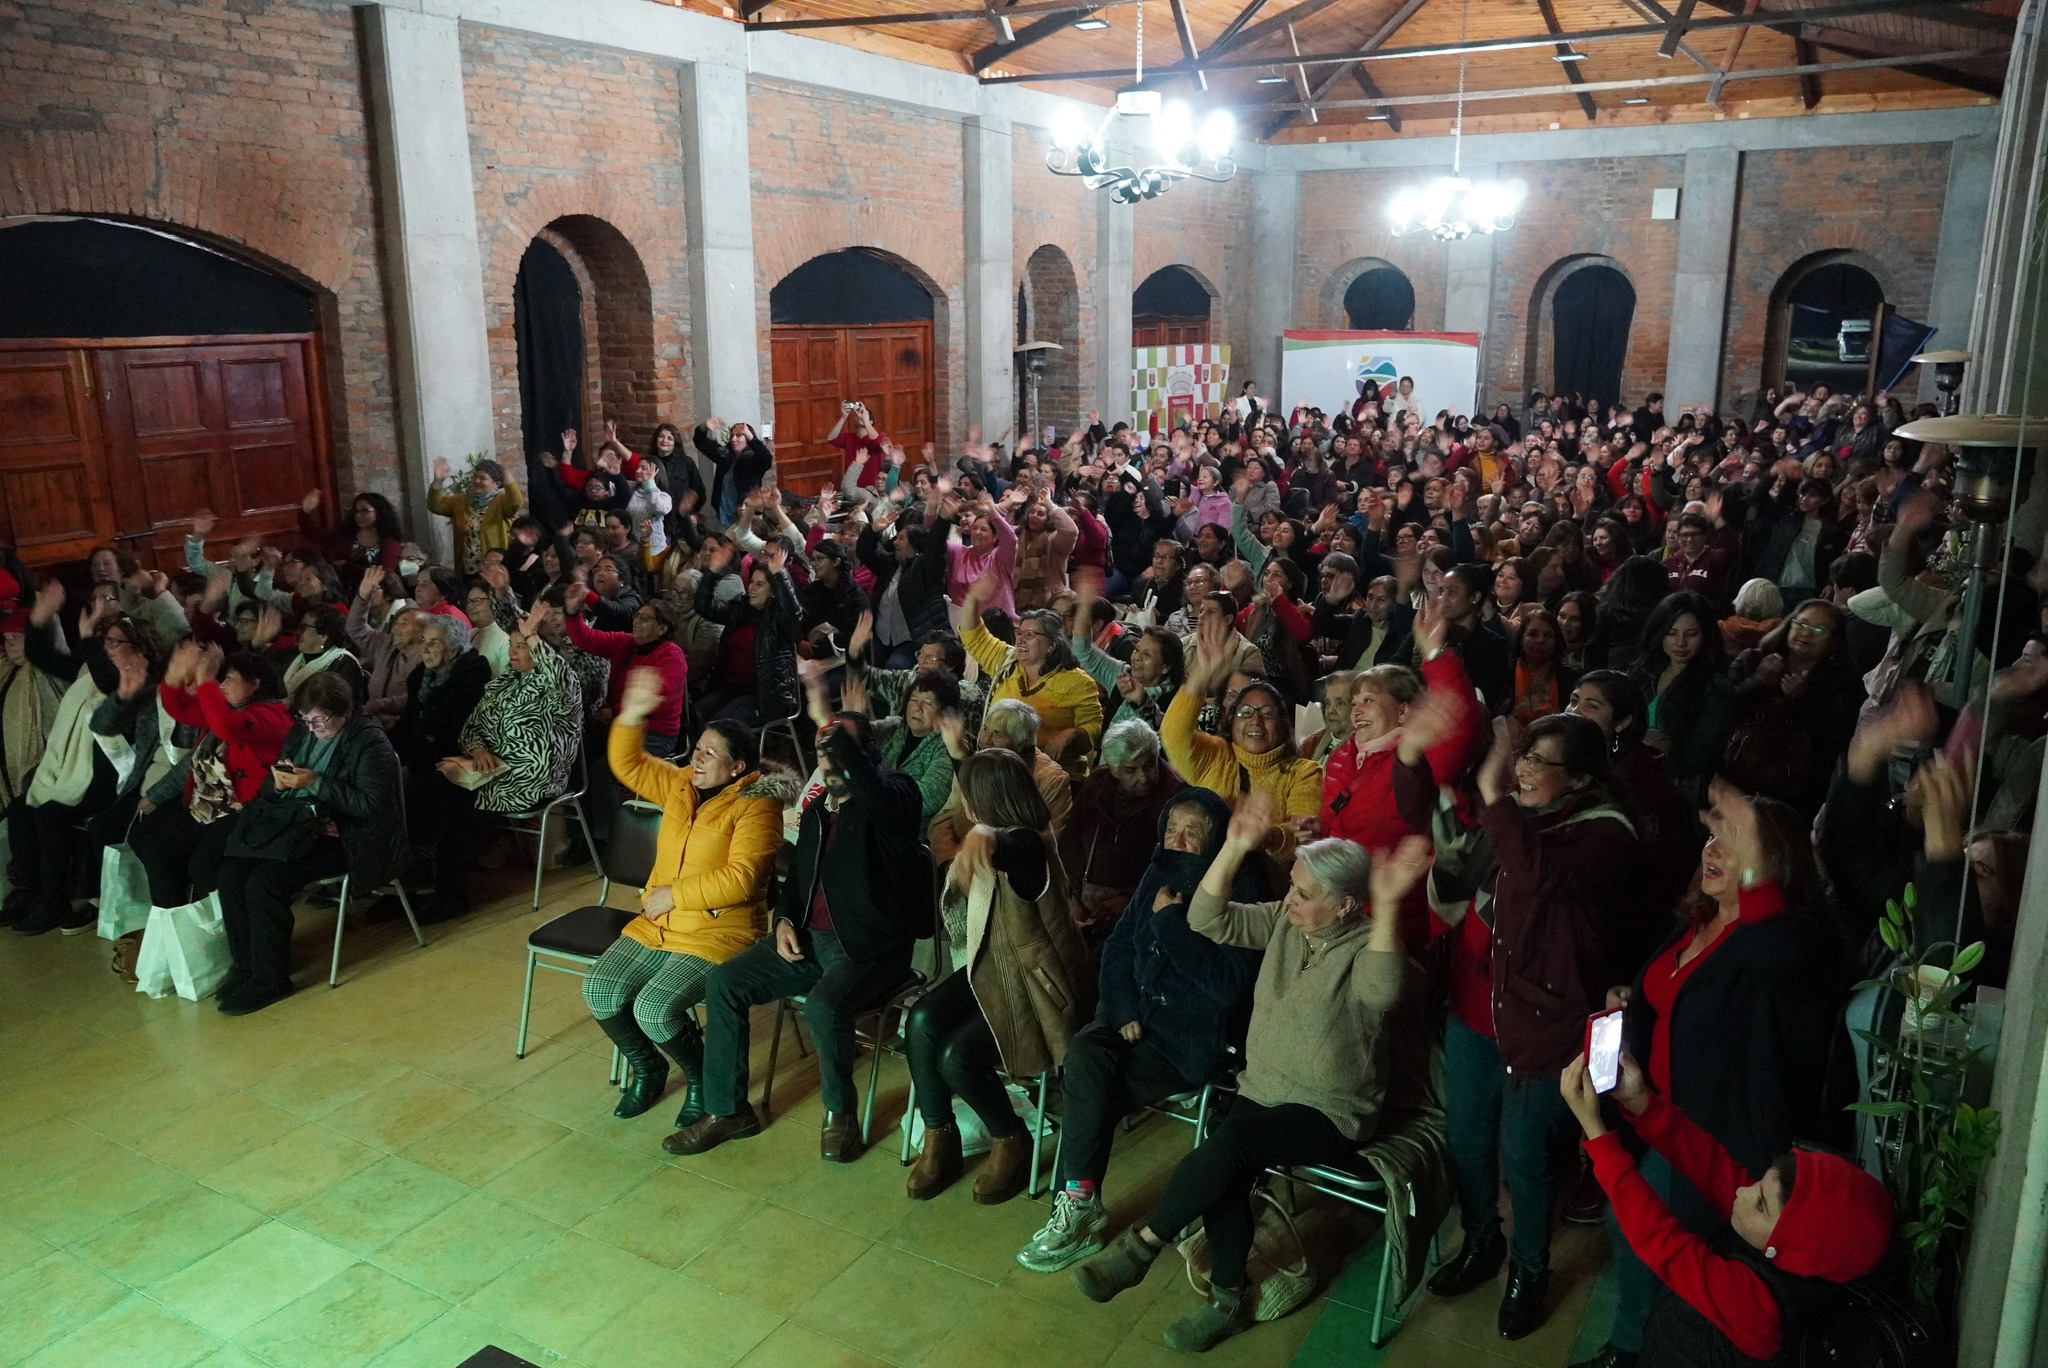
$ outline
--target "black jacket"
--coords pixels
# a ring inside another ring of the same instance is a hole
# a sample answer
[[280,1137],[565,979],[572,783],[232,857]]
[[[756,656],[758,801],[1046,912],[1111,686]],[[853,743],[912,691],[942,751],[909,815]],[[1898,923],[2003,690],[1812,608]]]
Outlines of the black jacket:
[[[1839,932],[1821,912],[1789,907],[1777,915],[1755,923],[1736,923],[1689,976],[1675,1000],[1670,1026],[1670,1079],[1654,1080],[1666,1098],[1717,1139],[1739,1163],[1758,1173],[1799,1139],[1846,1149],[1852,1131],[1838,1089],[1827,1086],[1832,1069],[1848,1063],[1843,1015],[1849,983],[1847,959]],[[1656,1017],[1638,976],[1623,1022],[1627,1051],[1648,1066]],[[1688,922],[1667,938],[1658,955],[1694,930]]]
[[774,919],[802,927],[808,922],[814,892],[822,881],[833,926],[848,956],[858,962],[873,962],[932,934],[934,894],[931,858],[920,842],[922,801],[916,782],[902,772],[883,768],[842,730],[836,728],[819,743],[825,758],[848,778],[849,797],[832,816],[827,834],[827,800],[819,797],[802,813],[794,865],[779,898]]
[[[1397,603],[1390,607],[1387,623],[1387,636],[1375,658],[1375,664],[1410,664],[1414,655],[1412,634],[1415,611],[1411,604]],[[1351,628],[1338,652],[1338,669],[1352,670],[1372,642],[1373,623],[1368,614],[1361,610],[1353,618]]]
[[[1468,677],[1481,696],[1489,713],[1496,716],[1508,712],[1514,701],[1514,669],[1511,649],[1505,636],[1482,622],[1467,628],[1452,628],[1446,632],[1446,646],[1460,657]],[[1419,652],[1411,648],[1412,663],[1419,672],[1421,665]]]
[[856,554],[873,576],[874,590],[872,599],[880,629],[879,606],[892,580],[901,575],[899,602],[907,622],[912,642],[928,632],[949,629],[945,591],[948,571],[947,543],[954,524],[941,518],[913,535],[922,538],[918,554],[907,562],[898,561],[890,546],[871,528],[863,530],[857,542]]
[[751,624],[755,627],[756,703],[761,723],[797,716],[801,711],[801,694],[795,652],[800,610],[793,584],[787,572],[771,574],[772,600],[767,610],[757,612],[744,594],[719,603],[714,592],[722,575],[707,570],[700,576],[696,593],[696,610],[700,616],[729,628]]
[[[344,726],[312,792],[316,814],[335,823],[346,851],[355,892],[367,892],[383,886],[402,870],[408,851],[399,762],[388,734],[366,713],[357,711]],[[267,776],[230,838],[229,855],[249,853],[236,847],[243,834],[263,828],[255,813],[266,805],[300,801],[280,793],[273,778]],[[282,756],[303,766],[317,742],[303,724],[295,723],[284,742]]]
[[[1781,492],[1761,491],[1752,498],[1743,537],[1749,554],[1744,578],[1761,577],[1780,584],[1788,556],[1801,533],[1804,520],[1798,508],[1798,484],[1787,480]],[[1815,588],[1825,584],[1830,567],[1847,549],[1848,529],[1833,516],[1833,509],[1824,509],[1820,517],[1813,566]],[[1786,602],[1788,612],[1797,605]]]
[[742,499],[760,485],[764,476],[774,463],[774,452],[758,437],[751,438],[745,448],[735,454],[729,443],[715,440],[707,426],[699,425],[693,431],[693,444],[715,468],[710,506],[717,509],[728,481],[732,483],[735,499]]
[[423,696],[422,687],[427,671],[425,664],[417,665],[408,678],[408,702],[390,736],[407,770],[415,774],[431,773],[440,760],[460,754],[459,736],[491,679],[489,663],[474,650],[465,650],[450,667],[450,676],[429,696]]

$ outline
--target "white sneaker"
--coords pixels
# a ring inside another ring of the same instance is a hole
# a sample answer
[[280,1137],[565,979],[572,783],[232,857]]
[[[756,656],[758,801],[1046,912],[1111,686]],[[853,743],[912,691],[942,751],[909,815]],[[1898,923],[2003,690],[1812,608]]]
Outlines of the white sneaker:
[[1104,1235],[1108,1217],[1100,1201],[1077,1202],[1063,1187],[1055,1196],[1052,1213],[1048,1221],[1016,1256],[1017,1263],[1028,1270],[1044,1273],[1057,1272],[1101,1252],[1106,1246]]

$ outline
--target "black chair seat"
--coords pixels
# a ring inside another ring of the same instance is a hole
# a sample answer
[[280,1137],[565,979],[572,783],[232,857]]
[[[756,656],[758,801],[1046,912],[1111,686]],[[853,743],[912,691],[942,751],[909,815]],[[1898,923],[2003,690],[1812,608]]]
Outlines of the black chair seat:
[[636,916],[635,912],[600,906],[586,906],[550,920],[530,933],[527,942],[530,949],[579,956],[594,959],[604,953],[618,938],[621,932]]

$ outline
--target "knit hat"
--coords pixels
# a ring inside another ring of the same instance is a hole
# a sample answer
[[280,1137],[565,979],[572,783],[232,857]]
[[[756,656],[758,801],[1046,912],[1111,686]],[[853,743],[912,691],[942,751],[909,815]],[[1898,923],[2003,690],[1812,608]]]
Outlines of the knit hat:
[[1795,1150],[1793,1192],[1780,1214],[1765,1255],[1786,1273],[1844,1284],[1864,1276],[1877,1266],[1886,1252],[1893,1224],[1892,1199],[1883,1184],[1861,1167],[1840,1157],[1816,1150]]
[[22,586],[17,577],[5,569],[0,569],[0,633],[26,633],[28,626],[28,613],[22,605]]

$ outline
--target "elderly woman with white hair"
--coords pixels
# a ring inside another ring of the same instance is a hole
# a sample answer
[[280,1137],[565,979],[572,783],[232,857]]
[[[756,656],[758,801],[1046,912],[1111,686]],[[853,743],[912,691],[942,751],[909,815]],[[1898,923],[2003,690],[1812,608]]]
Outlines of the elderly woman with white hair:
[[1104,734],[1101,761],[1075,793],[1073,815],[1060,839],[1060,851],[1077,915],[1092,944],[1107,935],[1145,872],[1155,850],[1155,831],[1164,805],[1187,785],[1162,759],[1159,736],[1142,721],[1128,720],[1112,724]]
[[471,647],[471,631],[461,619],[432,613],[422,621],[419,647],[420,661],[407,680],[407,702],[390,735],[407,773],[407,814],[414,841],[436,846],[451,816],[472,806],[472,795],[438,771],[441,760],[465,754],[460,738],[493,676],[488,662]]
[[1720,632],[1727,652],[1732,657],[1753,648],[1780,623],[1784,615],[1783,597],[1776,584],[1765,578],[1752,578],[1742,585],[1733,599],[1733,614],[1719,622]]
[[1268,1167],[1305,1164],[1349,1165],[1374,1135],[1391,1070],[1385,1025],[1402,998],[1407,969],[1397,930],[1399,906],[1428,864],[1429,842],[1416,836],[1375,857],[1354,843],[1332,838],[1309,842],[1295,851],[1290,886],[1283,901],[1247,904],[1228,901],[1243,862],[1264,844],[1273,822],[1271,798],[1255,790],[1237,807],[1224,842],[1188,904],[1187,926],[1217,943],[1264,951],[1255,986],[1239,1099],[1223,1122],[1177,1166],[1159,1206],[1073,1274],[1076,1286],[1093,1301],[1105,1302],[1142,1281],[1162,1247],[1199,1216],[1212,1251],[1211,1297],[1164,1332],[1167,1345],[1183,1352],[1202,1352],[1251,1326],[1256,1302],[1247,1296],[1246,1264],[1254,1233],[1250,1192]]
[[[978,740],[978,749],[1007,749],[1023,759],[1050,812],[1050,829],[1056,839],[1063,834],[1074,810],[1072,783],[1065,769],[1038,745],[1041,716],[1028,704],[1015,698],[993,700],[985,711]],[[957,781],[949,797],[932,821],[927,834],[935,860],[942,864],[952,858],[974,823],[966,817]],[[968,744],[963,717],[950,712],[940,718],[939,730],[956,768],[977,749]]]

